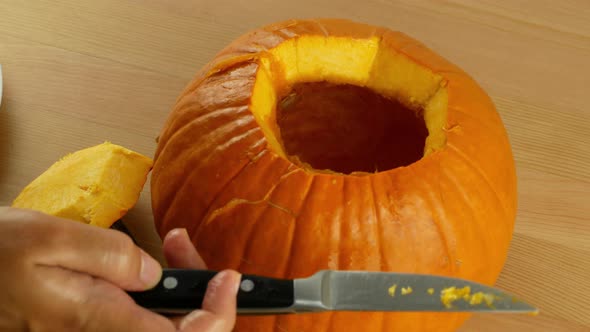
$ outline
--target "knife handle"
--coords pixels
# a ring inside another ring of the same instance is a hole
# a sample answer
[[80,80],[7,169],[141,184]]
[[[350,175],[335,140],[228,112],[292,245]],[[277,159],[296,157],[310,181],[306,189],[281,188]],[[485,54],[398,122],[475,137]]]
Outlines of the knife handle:
[[[143,307],[162,314],[184,314],[200,308],[209,282],[218,272],[209,270],[175,269],[163,269],[162,278],[154,288],[144,291],[128,293],[137,304]],[[253,308],[255,312],[267,309],[273,311],[288,308],[294,304],[294,287],[293,280],[268,278],[254,275],[242,275],[240,286],[237,296],[238,312],[241,308],[246,312]]]

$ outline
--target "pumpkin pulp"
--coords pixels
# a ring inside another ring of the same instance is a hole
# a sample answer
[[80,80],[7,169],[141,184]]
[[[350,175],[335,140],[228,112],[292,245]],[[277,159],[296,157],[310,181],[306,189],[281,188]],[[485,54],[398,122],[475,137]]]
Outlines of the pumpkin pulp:
[[271,149],[280,155],[311,171],[330,171],[340,173],[372,173],[408,165],[443,147],[446,142],[445,130],[447,109],[447,97],[446,81],[440,76],[384,43],[380,38],[359,39],[310,35],[288,40],[261,54],[251,101],[250,108],[262,130]]

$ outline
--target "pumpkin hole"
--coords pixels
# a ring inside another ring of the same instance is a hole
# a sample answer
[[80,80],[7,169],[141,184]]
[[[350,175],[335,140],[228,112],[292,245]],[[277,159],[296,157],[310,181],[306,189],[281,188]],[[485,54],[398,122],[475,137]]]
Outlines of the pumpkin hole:
[[276,110],[276,119],[285,152],[294,162],[308,166],[316,170],[327,170],[347,174],[355,172],[375,172],[388,170],[402,166],[406,166],[422,158],[428,131],[421,110],[413,111],[397,101],[383,96],[367,88],[348,84],[337,84],[326,82],[306,82],[295,84],[289,93],[279,101]]

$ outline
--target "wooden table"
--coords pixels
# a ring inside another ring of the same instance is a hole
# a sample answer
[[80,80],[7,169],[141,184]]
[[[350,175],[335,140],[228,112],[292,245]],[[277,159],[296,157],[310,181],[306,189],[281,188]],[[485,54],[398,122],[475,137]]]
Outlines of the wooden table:
[[[491,95],[508,129],[517,162],[519,182],[519,212],[512,247],[498,286],[520,295],[541,308],[541,316],[481,315],[469,320],[460,331],[590,331],[590,112],[587,101],[590,84],[590,4],[586,1],[467,1],[313,0],[284,2],[260,0],[1,0],[0,5],[0,59],[4,72],[4,98],[0,111],[0,204],[7,205],[26,184],[66,153],[109,140],[148,155],[153,155],[156,137],[176,97],[197,70],[225,45],[243,32],[270,22],[295,17],[344,17],[401,30],[417,38],[473,75]],[[139,203],[126,220],[143,247],[161,260],[160,243],[152,225],[148,185]]]

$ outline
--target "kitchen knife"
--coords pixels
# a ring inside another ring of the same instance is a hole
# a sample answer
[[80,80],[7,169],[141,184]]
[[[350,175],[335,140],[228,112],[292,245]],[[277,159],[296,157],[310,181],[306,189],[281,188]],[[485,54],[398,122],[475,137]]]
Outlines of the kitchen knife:
[[[380,272],[323,270],[307,278],[290,280],[286,279],[277,279],[253,275],[243,275],[237,297],[238,314],[277,314],[315,312],[335,310],[340,311],[428,311],[451,312],[463,311],[480,312],[536,313],[537,309],[507,293],[492,287],[461,279],[430,275]],[[200,308],[209,280],[215,276],[217,271],[181,269],[164,269],[160,282],[152,289],[141,292],[129,292],[132,298],[141,306],[163,314],[182,314]]]

